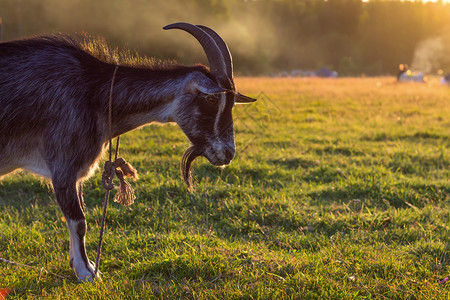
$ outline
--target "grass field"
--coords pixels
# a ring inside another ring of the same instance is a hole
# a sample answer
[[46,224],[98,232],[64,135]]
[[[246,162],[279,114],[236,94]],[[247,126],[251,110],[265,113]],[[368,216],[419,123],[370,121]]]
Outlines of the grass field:
[[[150,126],[123,136],[121,154],[138,169],[140,179],[133,183],[138,199],[128,208],[115,203],[110,204],[101,264],[102,282],[79,284],[69,267],[68,232],[48,182],[25,173],[17,173],[0,181],[0,256],[32,267],[13,266],[0,263],[0,288],[12,288],[8,299],[30,298],[128,299],[149,298],[174,299],[450,299],[450,283],[442,283],[450,274],[450,89],[432,81],[427,84],[396,84],[393,78],[328,79],[254,78],[237,78],[236,83],[240,92],[259,97],[259,103],[234,108],[237,151],[236,159],[225,169],[211,167],[203,157],[194,163],[195,192],[189,195],[180,178],[179,161],[188,144],[180,129],[174,126]],[[85,184],[88,226],[87,247],[90,259],[95,260],[103,198],[99,172]]]

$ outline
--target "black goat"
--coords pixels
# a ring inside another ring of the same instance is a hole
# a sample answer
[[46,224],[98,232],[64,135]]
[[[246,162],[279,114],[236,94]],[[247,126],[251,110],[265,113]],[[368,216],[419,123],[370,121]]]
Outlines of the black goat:
[[70,264],[79,280],[94,280],[94,265],[87,258],[85,247],[86,224],[82,191],[83,181],[94,171],[110,137],[108,132],[108,100],[114,71],[117,67],[112,93],[112,136],[114,137],[152,122],[176,122],[187,136],[192,144],[183,157],[184,165],[184,180],[189,184],[189,165],[195,157],[201,155],[206,157],[210,163],[217,166],[229,164],[234,157],[235,149],[232,109],[235,103],[251,102],[255,100],[235,92],[231,56],[225,43],[216,32],[207,27],[183,23],[174,23],[163,29],[181,29],[190,33],[200,42],[208,58],[210,70],[203,66],[162,65],[135,67],[110,63],[93,56],[84,50],[81,43],[71,38],[58,36],[40,37],[0,43],[0,176],[20,168],[51,178],[57,201],[67,222],[70,234]]

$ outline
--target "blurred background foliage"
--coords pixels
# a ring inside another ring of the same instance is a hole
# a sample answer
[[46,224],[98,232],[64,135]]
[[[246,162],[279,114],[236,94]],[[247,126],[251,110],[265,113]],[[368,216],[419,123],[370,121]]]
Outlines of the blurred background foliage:
[[164,59],[174,59],[184,63],[207,62],[195,39],[182,32],[165,32],[160,28],[169,23],[181,21],[210,26],[216,30],[228,43],[234,58],[237,75],[272,75],[284,70],[315,70],[325,67],[335,70],[341,75],[375,75],[396,74],[399,63],[409,64],[413,69],[427,73],[450,72],[450,3],[442,1],[435,2],[371,0],[365,3],[360,0],[195,0],[188,1],[176,0],[155,1],[151,0],[66,0],[0,0],[0,15],[3,21],[3,41],[35,35],[61,32],[71,34],[85,33],[104,37],[111,46],[122,48],[129,48],[143,55]]

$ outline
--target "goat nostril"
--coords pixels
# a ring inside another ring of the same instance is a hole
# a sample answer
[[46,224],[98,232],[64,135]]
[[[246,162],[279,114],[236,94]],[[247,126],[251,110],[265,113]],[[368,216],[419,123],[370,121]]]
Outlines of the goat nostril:
[[225,156],[227,160],[231,161],[234,157],[234,150],[230,149],[231,148],[226,148],[225,151]]

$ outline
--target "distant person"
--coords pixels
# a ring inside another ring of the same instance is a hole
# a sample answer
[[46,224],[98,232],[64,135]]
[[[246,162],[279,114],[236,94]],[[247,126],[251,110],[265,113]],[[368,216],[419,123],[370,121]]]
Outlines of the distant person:
[[446,84],[450,86],[450,73],[448,74],[443,77],[442,76],[441,83],[443,85],[445,85]]
[[399,67],[399,71],[397,75],[397,81],[400,81],[401,76],[406,73],[409,69],[408,65],[406,64],[400,64]]

